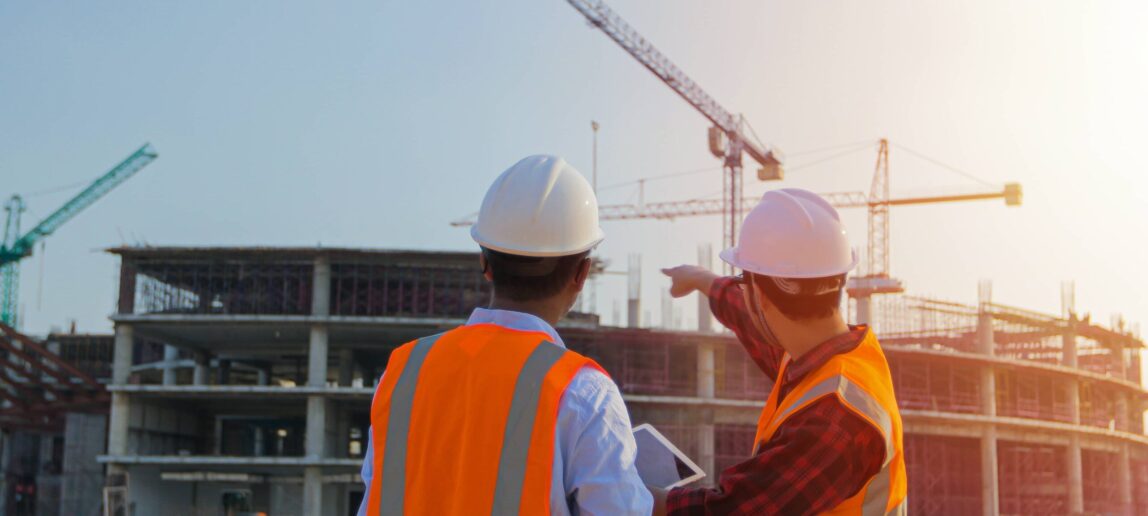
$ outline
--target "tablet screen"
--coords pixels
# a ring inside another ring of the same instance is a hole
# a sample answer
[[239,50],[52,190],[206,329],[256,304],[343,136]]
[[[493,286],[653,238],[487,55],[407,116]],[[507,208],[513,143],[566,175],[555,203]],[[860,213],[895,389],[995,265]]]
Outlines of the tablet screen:
[[705,473],[694,462],[649,424],[641,424],[633,430],[637,448],[636,465],[639,475],[646,484],[665,489],[669,489],[687,484],[704,477]]

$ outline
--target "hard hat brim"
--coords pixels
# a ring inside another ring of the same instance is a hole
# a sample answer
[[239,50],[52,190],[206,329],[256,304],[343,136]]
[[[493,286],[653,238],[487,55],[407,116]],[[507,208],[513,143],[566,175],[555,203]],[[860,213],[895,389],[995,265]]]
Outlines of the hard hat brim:
[[719,256],[722,261],[738,269],[760,275],[784,278],[799,279],[806,279],[830,277],[846,274],[855,268],[860,261],[856,249],[852,249],[851,263],[845,269],[819,270],[781,271],[740,259],[737,246],[720,251]]
[[596,237],[585,244],[571,248],[559,249],[526,249],[494,241],[483,236],[478,230],[478,225],[471,226],[471,235],[473,240],[481,246],[496,251],[519,256],[538,257],[558,257],[574,255],[593,250],[604,240],[604,232],[598,228]]

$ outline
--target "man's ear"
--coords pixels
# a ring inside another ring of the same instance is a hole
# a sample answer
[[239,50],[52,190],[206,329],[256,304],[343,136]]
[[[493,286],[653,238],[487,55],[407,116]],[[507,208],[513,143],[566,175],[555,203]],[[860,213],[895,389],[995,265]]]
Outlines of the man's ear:
[[758,309],[764,312],[772,309],[776,309],[765,294],[757,284],[757,281],[749,281],[748,284],[750,295],[754,297],[756,301],[756,305]]
[[592,259],[588,257],[583,260],[580,263],[573,279],[576,291],[582,291],[585,283],[589,277],[590,269],[592,265]]
[[486,258],[485,254],[480,254],[480,266],[481,266],[484,278],[489,282],[493,281],[493,275],[490,269],[489,264]]

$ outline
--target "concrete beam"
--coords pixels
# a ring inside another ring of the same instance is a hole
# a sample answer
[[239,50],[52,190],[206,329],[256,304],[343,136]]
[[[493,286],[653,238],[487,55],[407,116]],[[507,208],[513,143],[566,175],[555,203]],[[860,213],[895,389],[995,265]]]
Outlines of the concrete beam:
[[124,455],[109,454],[97,456],[97,462],[104,464],[137,465],[179,465],[212,466],[265,467],[293,467],[306,466],[358,468],[362,466],[362,459],[345,459],[329,458],[318,460],[314,460],[303,457],[285,457],[267,456],[259,457],[184,455]]

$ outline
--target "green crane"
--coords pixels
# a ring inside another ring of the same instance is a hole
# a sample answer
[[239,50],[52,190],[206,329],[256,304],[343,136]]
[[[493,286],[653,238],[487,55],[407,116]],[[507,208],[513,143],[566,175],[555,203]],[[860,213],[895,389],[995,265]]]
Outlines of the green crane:
[[0,322],[17,329],[17,309],[20,260],[32,255],[35,244],[51,234],[70,219],[129,178],[159,156],[150,144],[145,144],[127,158],[100,177],[25,234],[20,235],[20,217],[26,206],[24,200],[18,195],[13,195],[5,205],[7,216],[3,240],[0,244],[0,310]]

